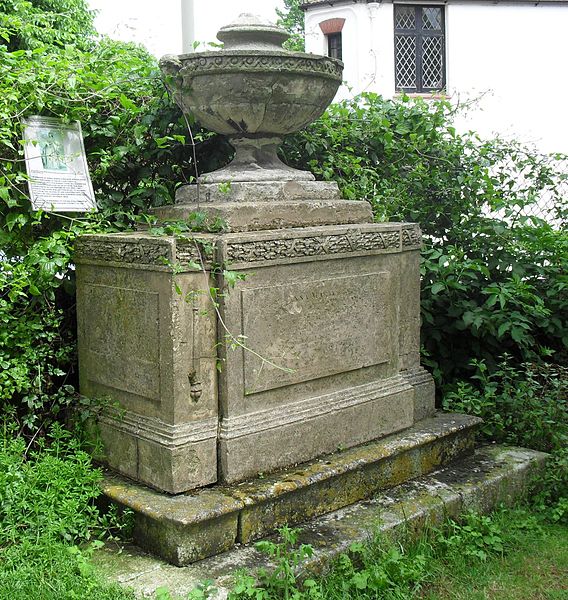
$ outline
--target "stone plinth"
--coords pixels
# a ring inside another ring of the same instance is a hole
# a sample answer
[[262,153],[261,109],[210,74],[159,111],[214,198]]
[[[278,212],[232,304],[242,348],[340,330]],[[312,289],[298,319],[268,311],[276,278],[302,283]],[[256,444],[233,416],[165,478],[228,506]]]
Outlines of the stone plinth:
[[244,183],[234,182],[225,187],[215,184],[186,185],[179,188],[176,193],[176,204],[157,208],[148,211],[162,221],[187,219],[192,212],[205,211],[211,219],[217,217],[223,220],[226,231],[236,232],[269,230],[310,226],[372,223],[373,217],[370,203],[362,201],[348,201],[341,198],[339,188],[335,182],[298,181],[275,181],[271,182],[250,182]]
[[[415,225],[359,223],[196,236],[199,241],[139,233],[83,237],[77,245],[80,378],[83,395],[106,397],[120,405],[119,413],[109,411],[99,422],[109,465],[122,474],[169,493],[178,493],[216,482],[235,482],[344,448],[352,447],[406,428],[434,413],[433,379],[419,366],[419,265],[420,229]],[[220,265],[245,277],[229,289],[219,275]],[[219,288],[214,307],[209,292],[210,288]]]
[[473,452],[476,431],[482,420],[475,417],[451,414],[441,414],[425,420],[408,430],[356,448],[345,450],[259,478],[237,485],[215,487],[173,497],[162,494],[110,474],[105,477],[102,490],[110,500],[135,511],[134,537],[140,546],[174,564],[182,566],[231,549],[236,543],[245,544],[262,537],[287,524],[294,525],[374,496],[379,492],[431,472]]
[[220,238],[218,248],[220,261],[247,278],[225,296],[220,312],[228,331],[243,334],[245,347],[232,351],[222,344],[219,349],[224,366],[219,375],[220,424],[219,439],[219,462],[223,481],[232,482],[309,459],[342,447],[350,447],[411,426],[415,421],[415,401],[419,419],[432,413],[434,406],[433,393],[426,410],[418,400],[423,383],[414,386],[411,380],[419,373],[419,320],[418,289],[414,280],[418,277],[420,234],[417,226],[396,224],[365,224],[228,234]]
[[170,238],[154,238],[143,235],[118,235],[85,236],[78,241],[76,253],[78,329],[81,394],[105,399],[109,407],[98,422],[108,464],[122,474],[173,494],[217,481],[217,446],[218,408],[216,370],[216,318],[208,294],[191,292],[209,289],[209,274],[181,268],[178,273],[176,265],[198,259],[193,244],[181,244]]

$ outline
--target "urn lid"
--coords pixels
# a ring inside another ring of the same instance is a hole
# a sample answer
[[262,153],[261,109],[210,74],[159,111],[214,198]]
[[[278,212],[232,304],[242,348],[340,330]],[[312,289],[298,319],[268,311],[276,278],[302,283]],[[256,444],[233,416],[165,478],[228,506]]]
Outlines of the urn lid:
[[270,22],[265,21],[258,16],[248,13],[242,13],[236,20],[228,25],[221,28],[216,36],[224,45],[224,50],[260,50],[283,51],[282,44],[291,37],[286,31]]

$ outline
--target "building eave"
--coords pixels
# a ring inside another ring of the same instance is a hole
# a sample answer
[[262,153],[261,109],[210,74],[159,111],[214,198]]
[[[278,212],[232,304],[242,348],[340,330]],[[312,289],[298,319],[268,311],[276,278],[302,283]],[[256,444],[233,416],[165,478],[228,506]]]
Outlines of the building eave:
[[[480,4],[522,4],[531,5],[552,4],[556,5],[561,4],[568,4],[568,0],[439,0],[435,3],[451,4],[455,3],[462,4],[473,3]],[[313,7],[331,6],[349,4],[381,4],[384,0],[308,0],[299,6],[305,11]],[[405,3],[420,3],[419,0],[388,0],[392,2]]]

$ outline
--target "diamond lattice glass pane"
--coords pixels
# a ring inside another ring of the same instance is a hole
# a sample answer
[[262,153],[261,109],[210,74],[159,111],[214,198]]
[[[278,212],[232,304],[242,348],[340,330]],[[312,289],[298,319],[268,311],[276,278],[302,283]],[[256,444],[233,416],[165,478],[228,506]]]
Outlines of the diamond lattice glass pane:
[[441,8],[431,7],[426,7],[422,9],[422,25],[423,29],[430,30],[442,30],[442,12]]
[[424,37],[422,44],[422,88],[442,89],[443,85],[443,47],[444,37]]
[[412,6],[395,6],[395,29],[415,29],[415,8]]
[[416,88],[416,39],[411,36],[407,36],[397,35],[395,39],[396,69],[396,86],[398,89],[405,88]]

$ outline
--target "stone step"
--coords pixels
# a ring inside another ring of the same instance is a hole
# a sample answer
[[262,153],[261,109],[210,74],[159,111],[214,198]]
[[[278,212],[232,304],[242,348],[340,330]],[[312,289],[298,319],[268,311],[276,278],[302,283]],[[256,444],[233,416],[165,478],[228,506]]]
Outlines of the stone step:
[[285,524],[294,525],[372,497],[378,492],[431,472],[466,454],[473,452],[476,432],[481,420],[471,416],[441,413],[434,417],[421,421],[411,428],[365,445],[349,449],[260,478],[238,484],[211,487],[177,496],[170,496],[114,475],[106,475],[103,485],[104,494],[112,501],[135,511],[134,539],[141,547],[178,566],[182,566],[228,550],[238,543],[246,543],[265,536]]
[[[314,549],[314,557],[304,568],[306,572],[320,572],[338,555],[347,551],[352,543],[369,541],[375,533],[394,534],[401,529],[419,531],[426,525],[436,526],[448,518],[455,518],[469,509],[485,514],[500,505],[512,505],[526,495],[533,480],[543,473],[547,455],[533,450],[495,445],[478,448],[474,454],[459,459],[448,466],[378,494],[374,499],[360,502],[318,518],[301,526],[300,543],[310,543]],[[108,546],[95,554],[94,560],[98,571],[110,580],[132,588],[138,597],[153,597],[156,589],[166,587],[174,598],[186,598],[188,593],[204,580],[212,580],[219,598],[225,598],[232,585],[234,573],[239,569],[253,570],[271,567],[268,559],[251,545],[237,547],[221,555],[203,560],[187,567],[178,568],[145,553],[136,546],[116,547]]]

